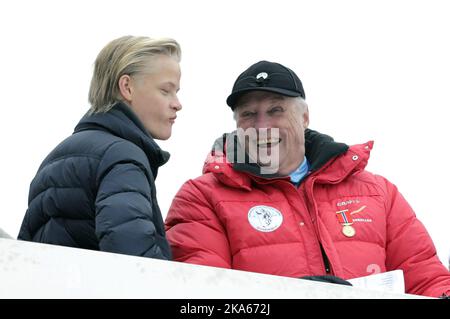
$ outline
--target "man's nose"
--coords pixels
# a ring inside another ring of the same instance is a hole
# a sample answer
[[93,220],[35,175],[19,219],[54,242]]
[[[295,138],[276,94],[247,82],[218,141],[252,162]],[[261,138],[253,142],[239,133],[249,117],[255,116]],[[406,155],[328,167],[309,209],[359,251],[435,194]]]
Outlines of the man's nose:
[[182,105],[177,96],[176,95],[171,104],[171,107],[175,109],[176,111],[180,111],[182,109]]
[[255,125],[253,126],[257,129],[268,129],[272,127],[272,124],[270,118],[264,114],[258,114],[256,118]]

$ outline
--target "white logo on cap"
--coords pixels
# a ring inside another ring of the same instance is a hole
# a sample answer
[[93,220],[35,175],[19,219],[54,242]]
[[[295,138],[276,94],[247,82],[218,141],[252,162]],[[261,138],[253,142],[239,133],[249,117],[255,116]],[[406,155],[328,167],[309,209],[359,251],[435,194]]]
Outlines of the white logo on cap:
[[255,206],[250,209],[248,213],[248,220],[252,227],[259,231],[264,232],[271,232],[277,229],[281,225],[283,221],[283,217],[280,211],[274,208],[269,206],[265,206],[261,205],[262,206]]
[[258,80],[261,78],[264,80],[267,79],[268,75],[266,72],[263,72],[259,73],[256,77],[257,81]]

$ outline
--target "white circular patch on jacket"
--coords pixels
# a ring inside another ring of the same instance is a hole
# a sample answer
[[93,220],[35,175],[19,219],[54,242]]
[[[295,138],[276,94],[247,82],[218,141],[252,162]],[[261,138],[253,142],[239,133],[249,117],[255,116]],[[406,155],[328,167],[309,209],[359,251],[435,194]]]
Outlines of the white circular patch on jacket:
[[272,207],[268,206],[261,205],[259,206],[255,206],[250,209],[248,213],[248,220],[252,227],[259,231],[264,232],[271,232],[277,229],[281,225],[283,221],[283,217],[280,211]]

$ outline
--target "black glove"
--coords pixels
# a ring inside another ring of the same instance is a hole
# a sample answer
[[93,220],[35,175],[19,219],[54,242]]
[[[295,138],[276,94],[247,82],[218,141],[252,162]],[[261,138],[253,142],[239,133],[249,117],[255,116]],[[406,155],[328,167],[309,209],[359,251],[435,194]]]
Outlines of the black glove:
[[335,276],[329,275],[323,275],[319,276],[308,276],[300,277],[300,279],[305,279],[315,281],[316,281],[331,283],[344,285],[351,286],[353,285],[349,282],[341,278]]

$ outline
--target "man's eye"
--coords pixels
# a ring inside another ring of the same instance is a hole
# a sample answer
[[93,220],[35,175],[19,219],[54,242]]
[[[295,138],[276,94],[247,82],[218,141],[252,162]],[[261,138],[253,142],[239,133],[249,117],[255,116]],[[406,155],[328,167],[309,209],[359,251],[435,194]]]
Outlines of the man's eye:
[[248,112],[244,112],[240,115],[243,117],[250,117],[256,114],[255,112],[251,112],[247,111]]
[[161,89],[161,92],[165,95],[169,94],[169,91],[165,89]]
[[281,107],[275,107],[269,110],[270,115],[271,114],[281,112],[283,112],[283,108]]

